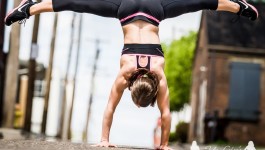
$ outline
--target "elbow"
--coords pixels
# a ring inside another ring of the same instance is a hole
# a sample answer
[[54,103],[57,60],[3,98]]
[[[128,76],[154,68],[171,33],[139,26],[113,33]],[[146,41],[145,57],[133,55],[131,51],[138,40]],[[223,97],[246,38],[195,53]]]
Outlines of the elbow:
[[109,114],[113,114],[115,112],[115,108],[111,106],[107,106],[105,110],[105,113]]

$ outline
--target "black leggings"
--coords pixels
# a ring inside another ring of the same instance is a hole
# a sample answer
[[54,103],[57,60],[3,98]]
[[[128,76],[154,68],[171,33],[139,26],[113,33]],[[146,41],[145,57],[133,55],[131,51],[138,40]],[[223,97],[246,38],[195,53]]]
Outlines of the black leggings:
[[53,4],[53,8],[55,12],[68,10],[78,12],[85,13],[89,13],[105,17],[109,17],[121,19],[134,13],[141,11],[152,16],[160,21],[164,19],[169,18],[175,17],[181,15],[185,13],[193,12],[201,10],[206,9],[216,10],[218,5],[218,0],[52,0]]

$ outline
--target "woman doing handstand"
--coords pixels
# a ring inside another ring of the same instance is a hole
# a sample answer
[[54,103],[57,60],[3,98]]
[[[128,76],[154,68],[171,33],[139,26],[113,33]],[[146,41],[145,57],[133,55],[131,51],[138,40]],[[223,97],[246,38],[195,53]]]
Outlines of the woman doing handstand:
[[160,45],[160,41],[158,33],[159,29],[159,23],[163,20],[169,18],[176,17],[185,13],[193,12],[206,9],[221,11],[228,11],[255,21],[258,17],[258,11],[244,0],[45,0],[39,3],[32,2],[31,0],[22,0],[19,6],[14,9],[6,16],[5,21],[6,25],[10,25],[18,21],[21,23],[32,15],[35,15],[44,12],[56,12],[68,10],[83,13],[89,13],[105,17],[117,18],[121,23],[124,35],[124,46],[120,62],[120,70],[111,90],[108,103],[103,117],[102,134],[101,141],[98,146],[110,147],[109,138],[110,130],[112,123],[114,113],[123,93],[126,88],[130,88],[133,101],[139,107],[153,106],[157,99],[157,104],[161,114],[161,128],[162,130],[161,141],[159,149],[170,149],[168,146],[168,140],[169,136],[171,119],[169,107],[169,92],[164,71],[164,59],[163,52]]

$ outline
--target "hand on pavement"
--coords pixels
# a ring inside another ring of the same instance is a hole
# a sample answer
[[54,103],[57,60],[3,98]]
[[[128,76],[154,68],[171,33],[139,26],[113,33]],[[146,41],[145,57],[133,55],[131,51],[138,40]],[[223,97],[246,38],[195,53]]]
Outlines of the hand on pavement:
[[160,146],[155,150],[174,150],[172,149],[167,146],[162,146],[164,145]]
[[98,147],[118,147],[115,145],[111,144],[107,141],[102,141],[98,144],[94,145],[91,146]]

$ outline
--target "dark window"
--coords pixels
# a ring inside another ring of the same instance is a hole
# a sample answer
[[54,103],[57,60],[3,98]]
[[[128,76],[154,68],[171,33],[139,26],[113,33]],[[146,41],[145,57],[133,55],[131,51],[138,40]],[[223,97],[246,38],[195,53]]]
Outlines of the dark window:
[[230,74],[230,91],[229,104],[228,108],[227,115],[230,119],[253,121],[257,120],[259,116],[259,112],[260,90],[260,73],[261,67],[259,64],[247,63],[234,62],[229,66],[231,67]]
[[42,80],[36,80],[34,86],[35,84],[34,92],[34,96],[37,97],[44,97],[45,93],[45,82]]

